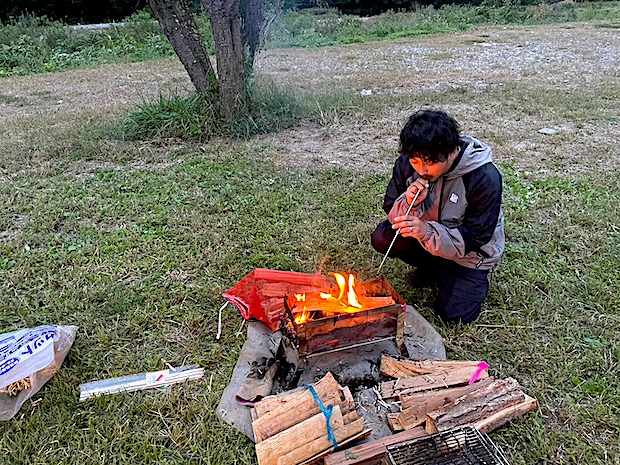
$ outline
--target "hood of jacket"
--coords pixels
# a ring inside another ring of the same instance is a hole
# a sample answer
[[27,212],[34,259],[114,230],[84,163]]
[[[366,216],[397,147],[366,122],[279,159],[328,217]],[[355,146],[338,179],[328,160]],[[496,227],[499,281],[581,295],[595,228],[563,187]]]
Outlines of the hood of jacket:
[[469,172],[487,163],[492,161],[492,149],[484,143],[470,136],[461,136],[460,139],[462,148],[460,153],[455,161],[455,165],[444,175],[446,180],[454,179],[460,177]]

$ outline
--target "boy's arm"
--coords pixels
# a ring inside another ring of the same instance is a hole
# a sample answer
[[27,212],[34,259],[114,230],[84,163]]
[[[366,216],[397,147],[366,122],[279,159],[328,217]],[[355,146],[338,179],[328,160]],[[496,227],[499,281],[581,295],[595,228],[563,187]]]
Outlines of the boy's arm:
[[473,171],[467,183],[470,187],[467,197],[468,204],[462,224],[454,228],[449,228],[437,222],[427,222],[427,231],[425,237],[420,240],[421,245],[428,251],[434,255],[449,259],[462,258],[472,251],[479,252],[481,247],[490,241],[493,236],[499,216],[501,207],[502,185],[501,176],[495,166],[489,163],[484,169]]

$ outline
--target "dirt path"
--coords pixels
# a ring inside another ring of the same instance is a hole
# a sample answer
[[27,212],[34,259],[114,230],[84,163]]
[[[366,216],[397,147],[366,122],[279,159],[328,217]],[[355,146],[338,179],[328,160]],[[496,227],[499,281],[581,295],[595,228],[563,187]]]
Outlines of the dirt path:
[[[618,99],[620,79],[620,30],[596,25],[570,25],[531,27],[488,27],[455,34],[437,35],[382,42],[307,50],[293,49],[266,51],[260,55],[256,67],[259,73],[305,92],[370,91],[374,97],[385,96],[395,103],[377,115],[335,119],[328,115],[330,124],[312,124],[260,138],[259,143],[267,142],[278,146],[278,161],[287,165],[320,167],[337,165],[384,173],[394,160],[398,132],[407,116],[422,105],[439,106],[454,114],[462,123],[465,132],[486,140],[493,146],[497,160],[512,163],[519,169],[539,175],[615,167],[620,160],[617,142],[620,138],[620,105]],[[41,120],[52,129],[50,135],[69,129],[77,122],[95,118],[102,114],[118,117],[138,104],[172,92],[185,93],[191,88],[189,80],[176,59],[153,62],[105,66],[95,69],[3,79],[0,89],[0,134],[5,144],[24,144],[24,150]],[[545,126],[559,131],[557,135],[547,136],[537,131]],[[566,100],[576,99],[574,112]]]

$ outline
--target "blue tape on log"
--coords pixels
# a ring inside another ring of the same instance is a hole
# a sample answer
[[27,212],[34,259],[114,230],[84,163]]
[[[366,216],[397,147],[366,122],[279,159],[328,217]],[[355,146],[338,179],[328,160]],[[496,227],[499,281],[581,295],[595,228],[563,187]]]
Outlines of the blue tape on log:
[[338,450],[338,445],[337,441],[330,424],[330,419],[332,414],[333,408],[332,404],[326,408],[318,395],[315,390],[312,386],[308,386],[308,390],[310,391],[321,410],[324,415],[326,419],[326,426],[328,438],[331,440],[334,446],[334,450]]

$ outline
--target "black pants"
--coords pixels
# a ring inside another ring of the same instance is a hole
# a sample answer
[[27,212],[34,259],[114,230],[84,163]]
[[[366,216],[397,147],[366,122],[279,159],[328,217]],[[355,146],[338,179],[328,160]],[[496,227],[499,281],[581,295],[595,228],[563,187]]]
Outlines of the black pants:
[[[447,322],[462,323],[470,323],[478,317],[489,289],[488,276],[489,271],[467,268],[457,264],[453,261],[434,256],[428,252],[422,247],[417,239],[399,236],[390,252],[389,257],[398,258],[426,273],[433,273],[437,275],[438,286],[439,290],[435,310],[440,318]],[[388,220],[379,224],[371,236],[372,246],[379,252],[385,254],[395,234]]]

